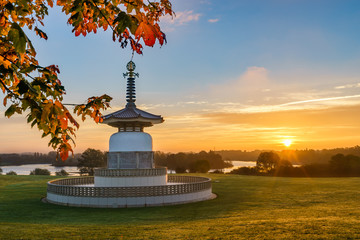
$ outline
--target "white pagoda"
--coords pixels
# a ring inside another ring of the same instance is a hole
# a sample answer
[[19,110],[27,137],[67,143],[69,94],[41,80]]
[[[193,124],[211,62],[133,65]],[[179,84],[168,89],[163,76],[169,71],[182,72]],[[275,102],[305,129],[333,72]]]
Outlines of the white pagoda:
[[113,134],[110,138],[107,168],[95,169],[95,177],[83,177],[59,179],[48,182],[47,195],[47,201],[51,203],[70,206],[113,208],[159,206],[166,205],[181,204],[206,200],[213,198],[215,196],[212,192],[211,179],[202,177],[188,176],[167,175],[167,169],[164,167],[155,168],[153,159],[152,138],[149,134],[144,132],[144,127],[149,127],[164,122],[163,118],[159,115],[155,115],[139,109],[135,105],[136,98],[135,93],[135,77],[139,76],[134,72],[135,68],[134,62],[130,61],[127,65],[127,84],[126,104],[125,108],[107,115],[103,117],[103,123],[117,128],[118,132]]

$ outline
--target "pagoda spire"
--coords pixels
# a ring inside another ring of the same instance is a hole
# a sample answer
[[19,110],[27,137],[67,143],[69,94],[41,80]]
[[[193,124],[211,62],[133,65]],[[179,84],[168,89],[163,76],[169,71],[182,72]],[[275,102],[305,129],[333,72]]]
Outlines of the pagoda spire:
[[127,65],[126,67],[127,67],[128,72],[127,72],[123,74],[124,78],[127,77],[127,84],[126,99],[127,103],[126,106],[127,108],[132,107],[136,107],[135,103],[136,99],[135,88],[135,77],[139,77],[139,74],[134,72],[134,71],[136,67],[135,63],[133,61],[129,61]]
[[164,119],[159,115],[155,115],[145,111],[138,109],[135,104],[136,99],[135,90],[135,78],[140,76],[139,74],[134,72],[136,66],[134,62],[130,61],[126,65],[128,72],[123,74],[124,78],[128,77],[127,78],[127,82],[126,99],[127,103],[125,108],[104,116],[101,118],[103,119],[102,123],[107,124],[113,127],[117,127],[119,130],[119,132],[127,132],[138,131],[142,132],[144,127],[149,127],[154,125],[152,124],[158,124],[164,122]]

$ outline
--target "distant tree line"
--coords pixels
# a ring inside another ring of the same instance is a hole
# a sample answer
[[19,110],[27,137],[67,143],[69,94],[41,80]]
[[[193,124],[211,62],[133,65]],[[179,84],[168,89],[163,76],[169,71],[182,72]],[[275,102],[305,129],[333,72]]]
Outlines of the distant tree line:
[[[197,153],[178,153],[174,154],[170,153],[156,152],[154,154],[154,158],[155,166],[160,167],[166,167],[170,170],[176,171],[176,173],[194,172],[205,173],[212,169],[216,169],[220,170],[229,167],[234,166],[229,162],[223,161],[222,157],[218,154],[212,151],[207,152],[203,151]],[[106,167],[107,163],[107,153],[99,150],[88,148],[90,149],[85,150],[78,159],[78,165],[77,165],[81,175],[94,175],[94,169],[100,167]]]
[[331,157],[329,163],[316,163],[297,166],[293,166],[290,161],[283,159],[275,152],[261,152],[257,158],[256,167],[241,167],[230,172],[230,174],[251,175],[271,176],[290,177],[360,177],[360,157],[350,154],[346,155],[339,153]]
[[224,161],[221,156],[213,151],[205,152],[207,151],[202,151],[198,153],[187,153],[181,152],[174,154],[173,153],[155,152],[154,157],[155,166],[159,166],[166,167],[170,170],[176,171],[174,172],[179,173],[183,173],[187,172],[196,173],[194,172],[205,173],[212,169],[217,169],[219,170],[233,166],[230,162]]
[[76,166],[77,164],[77,158],[82,154],[76,154],[72,157],[71,155],[65,162],[60,160],[57,154],[58,153],[54,151],[50,151],[50,152],[46,154],[42,153],[34,152],[36,153],[23,153],[19,154],[15,153],[9,154],[0,154],[0,166],[12,166],[28,164],[51,164],[55,166]]
[[[340,148],[316,150],[311,149],[299,150],[293,150],[273,151],[278,154],[281,159],[285,159],[295,165],[324,164],[326,164],[330,161],[331,157],[337,154],[360,156],[360,146],[357,146],[349,148]],[[40,153],[6,154],[0,154],[0,166],[31,164],[51,164],[55,166],[78,166],[78,160],[81,156],[81,153],[71,156],[64,162],[60,160],[57,160],[57,154],[54,150],[46,154]],[[238,150],[223,150],[219,151],[209,151],[220,156],[223,162],[235,160],[242,161],[256,161],[260,153],[268,151],[264,150],[246,151]],[[180,165],[175,163],[173,163],[179,160],[163,160],[174,153],[155,152],[155,163],[161,166],[167,165],[167,161],[171,162],[168,168],[174,170],[172,165]],[[199,153],[178,153],[172,157],[178,159],[185,158],[181,155],[201,154]],[[211,169],[222,169],[222,167],[214,167],[212,163],[209,161],[211,165]],[[190,170],[189,164],[185,164],[186,169]],[[186,158],[185,161],[193,161]],[[194,156],[189,156],[190,158]]]
[[51,164],[54,158],[56,158],[56,152],[50,152],[47,154],[40,153],[34,152],[36,153],[29,153],[15,154],[17,153],[9,154],[0,154],[0,166],[13,165],[34,164]]
[[[317,163],[318,164],[326,164],[330,161],[331,157],[339,153],[345,155],[349,155],[360,156],[360,146],[354,146],[356,147],[344,148],[327,149],[317,150],[310,149],[298,150],[293,150],[273,151],[280,156],[281,159],[285,159],[293,164],[298,165],[305,165]],[[255,162],[261,152],[267,152],[267,150],[244,151],[240,150],[222,150],[215,153],[220,154],[225,160],[253,161]]]
[[[35,168],[35,169],[31,171],[29,175],[49,175],[51,174],[49,170],[47,169]],[[55,172],[56,176],[67,176],[70,174],[63,169],[60,171]],[[14,171],[10,171],[5,174],[7,175],[16,175],[18,174]],[[0,167],[0,175],[2,175],[3,171]]]

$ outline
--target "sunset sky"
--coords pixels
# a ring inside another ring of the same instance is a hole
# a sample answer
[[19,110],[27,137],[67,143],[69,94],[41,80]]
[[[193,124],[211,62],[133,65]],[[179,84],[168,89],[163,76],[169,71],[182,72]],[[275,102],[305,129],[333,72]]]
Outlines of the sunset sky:
[[[282,142],[287,139],[293,140],[290,149],[350,147],[360,144],[360,1],[356,0],[213,0],[172,0],[176,18],[163,18],[161,25],[167,36],[168,43],[162,47],[157,44],[152,48],[144,48],[144,56],[135,55],[136,70],[141,76],[136,82],[137,106],[141,109],[164,116],[164,123],[144,130],[153,136],[154,149],[167,152],[237,149],[244,150],[267,149],[281,150],[286,148]],[[107,94],[113,97],[112,107],[107,113],[124,108],[126,80],[122,76],[131,57],[131,49],[121,49],[119,44],[112,42],[111,31],[75,37],[65,15],[56,7],[50,10],[43,29],[50,38],[46,41],[28,33],[37,51],[39,62],[44,66],[54,64],[59,65],[61,72],[59,76],[67,91],[64,103],[83,103],[89,96]],[[24,116],[14,116],[8,119],[3,116],[6,108],[0,106],[0,153],[23,152],[47,152],[53,149],[47,147],[48,138],[41,139],[41,132],[27,124]],[[90,147],[107,151],[109,137],[117,129],[88,120],[81,125],[77,135],[75,152],[81,152]]]

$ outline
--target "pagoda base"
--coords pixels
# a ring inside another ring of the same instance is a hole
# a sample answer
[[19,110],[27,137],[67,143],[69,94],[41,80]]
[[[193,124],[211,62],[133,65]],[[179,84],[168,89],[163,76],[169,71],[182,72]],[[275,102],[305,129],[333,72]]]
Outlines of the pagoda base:
[[[81,207],[110,208],[145,207],[152,206],[157,206],[174,205],[202,201],[211,199],[215,196],[212,192],[211,179],[202,177],[169,175],[167,178],[167,183],[164,185],[140,186],[118,186],[114,187],[104,186],[95,186],[96,181],[94,177],[86,177],[59,179],[48,182],[47,195],[47,201],[54,204]],[[125,173],[122,169],[119,173],[123,174]]]
[[47,202],[59,205],[79,207],[106,208],[120,208],[143,207],[163,206],[172,205],[185,204],[194,202],[203,201],[215,198],[216,196],[211,193],[211,190],[204,190],[196,193],[180,194],[169,195],[165,196],[141,197],[104,198],[100,197],[83,197],[65,196],[56,194],[48,193],[47,198]]

